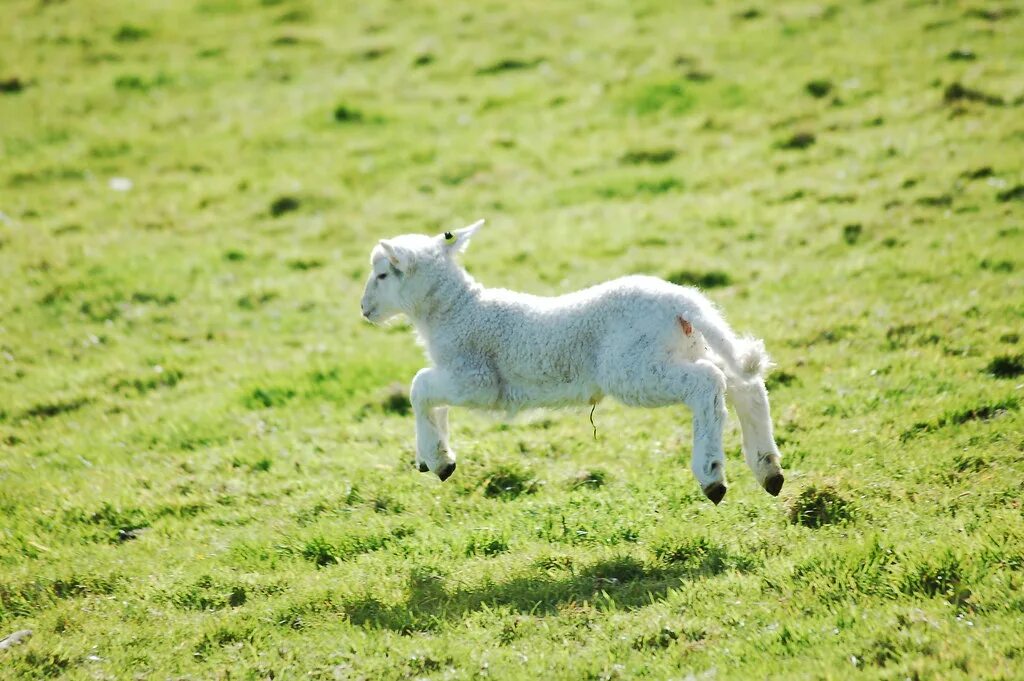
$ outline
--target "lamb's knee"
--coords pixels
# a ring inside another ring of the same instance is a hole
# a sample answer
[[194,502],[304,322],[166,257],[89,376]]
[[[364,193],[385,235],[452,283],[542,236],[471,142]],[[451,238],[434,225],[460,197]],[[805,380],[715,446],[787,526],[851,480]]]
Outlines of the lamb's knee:
[[410,388],[410,402],[416,412],[428,408],[429,392],[429,377],[432,370],[428,368],[424,368],[417,372],[413,379]]
[[725,394],[727,387],[727,378],[724,372],[717,366],[709,360],[701,358],[694,363],[701,368],[703,372],[710,382],[712,391],[716,394],[721,395]]

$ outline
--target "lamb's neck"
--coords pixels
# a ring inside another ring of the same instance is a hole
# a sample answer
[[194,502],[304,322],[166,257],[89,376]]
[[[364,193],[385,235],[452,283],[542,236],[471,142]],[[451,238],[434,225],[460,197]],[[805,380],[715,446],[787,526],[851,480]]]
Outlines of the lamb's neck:
[[463,270],[444,273],[433,285],[413,311],[410,317],[420,334],[427,337],[431,336],[431,330],[449,325],[455,320],[465,315],[478,304],[480,293],[484,288]]

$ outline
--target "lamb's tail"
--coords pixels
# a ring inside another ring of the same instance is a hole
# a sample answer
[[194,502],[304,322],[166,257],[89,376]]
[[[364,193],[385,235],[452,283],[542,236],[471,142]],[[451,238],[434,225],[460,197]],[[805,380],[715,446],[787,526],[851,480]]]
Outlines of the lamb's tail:
[[727,369],[737,377],[743,379],[750,379],[764,376],[773,365],[762,340],[751,337],[738,338],[721,315],[710,303],[698,304],[694,301],[687,301],[686,310],[681,312],[678,320],[684,331],[691,325],[702,334],[711,350],[725,362]]
[[772,360],[766,350],[762,340],[750,336],[741,338],[735,338],[733,346],[737,351],[736,362],[745,377],[763,377],[773,366]]

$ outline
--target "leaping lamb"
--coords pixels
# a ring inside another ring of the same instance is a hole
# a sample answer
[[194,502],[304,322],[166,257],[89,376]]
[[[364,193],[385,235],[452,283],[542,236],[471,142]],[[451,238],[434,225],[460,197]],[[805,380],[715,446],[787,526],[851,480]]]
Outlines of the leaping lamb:
[[525,408],[594,405],[608,395],[627,405],[653,407],[685,403],[693,413],[692,469],[705,495],[717,505],[727,492],[723,438],[727,391],[740,420],[744,458],[764,490],[777,497],[784,483],[763,376],[770,362],[761,340],[737,337],[710,301],[695,288],[681,287],[651,276],[628,276],[565,295],[546,297],[485,287],[475,281],[455,259],[482,224],[482,220],[466,228],[436,236],[409,234],[380,241],[371,252],[371,272],[361,301],[362,317],[377,325],[403,312],[414,324],[433,366],[419,370],[412,383],[410,397],[416,420],[416,464],[421,472],[432,471],[444,482],[456,469],[456,456],[449,443],[448,406],[515,412]]

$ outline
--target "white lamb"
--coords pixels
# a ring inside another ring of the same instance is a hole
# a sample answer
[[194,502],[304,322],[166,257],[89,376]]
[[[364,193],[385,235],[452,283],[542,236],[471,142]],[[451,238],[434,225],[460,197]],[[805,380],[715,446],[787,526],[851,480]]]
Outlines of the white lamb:
[[457,458],[449,443],[447,406],[461,406],[514,413],[522,408],[594,405],[608,395],[628,405],[651,407],[685,403],[693,412],[692,469],[705,495],[717,505],[727,492],[722,441],[727,390],[740,420],[745,460],[766,492],[778,496],[784,482],[763,376],[770,363],[761,340],[737,338],[712,303],[694,288],[681,287],[650,276],[628,276],[559,297],[543,297],[481,286],[454,259],[484,221],[434,237],[411,234],[380,241],[371,254],[372,269],[361,303],[363,317],[376,324],[404,312],[416,327],[433,366],[418,371],[411,385],[411,400],[416,420],[416,462],[421,472],[432,471],[444,482],[455,470]]

